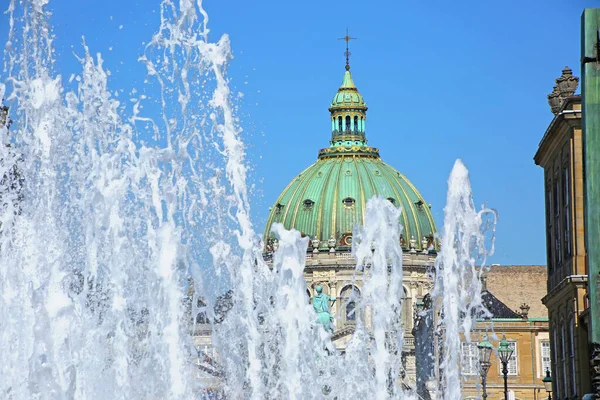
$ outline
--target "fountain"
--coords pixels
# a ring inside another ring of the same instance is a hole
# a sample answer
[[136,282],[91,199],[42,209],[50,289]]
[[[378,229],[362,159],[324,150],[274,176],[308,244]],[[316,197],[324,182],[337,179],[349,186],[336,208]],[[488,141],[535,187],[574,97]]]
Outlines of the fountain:
[[[8,10],[10,26],[0,98],[7,98],[12,126],[0,126],[1,213],[0,220],[0,397],[8,399],[136,399],[155,398],[186,399],[203,398],[203,382],[198,376],[192,317],[202,311],[213,322],[215,297],[226,286],[232,287],[232,307],[221,323],[213,325],[213,344],[217,354],[222,393],[230,399],[415,398],[415,393],[402,389],[400,368],[403,333],[401,326],[402,261],[400,211],[382,197],[368,201],[365,227],[355,227],[353,253],[359,270],[368,275],[356,311],[362,315],[344,355],[335,350],[329,332],[315,324],[316,315],[305,293],[304,269],[308,241],[297,232],[274,226],[280,244],[271,263],[263,260],[262,245],[250,221],[244,148],[225,75],[231,54],[227,35],[215,43],[208,40],[207,16],[200,1],[161,2],[161,24],[139,60],[147,66],[149,87],[156,88],[161,111],[157,119],[143,114],[144,96],[140,96],[129,113],[112,93],[101,55],[94,56],[84,43],[80,72],[67,80],[55,73],[51,23],[47,0],[11,1]],[[485,255],[481,213],[473,207],[466,168],[458,161],[450,178],[441,252],[437,258],[435,299],[446,334],[440,391],[446,399],[460,399],[457,350],[459,334],[469,335],[472,311],[483,312],[473,250]]]

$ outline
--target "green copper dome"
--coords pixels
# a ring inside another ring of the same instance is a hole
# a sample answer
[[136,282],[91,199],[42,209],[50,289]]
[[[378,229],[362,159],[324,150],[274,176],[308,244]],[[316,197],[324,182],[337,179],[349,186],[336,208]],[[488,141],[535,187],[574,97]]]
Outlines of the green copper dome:
[[265,229],[265,240],[275,237],[270,231],[272,224],[276,222],[282,223],[288,229],[293,228],[321,242],[319,247],[325,249],[330,238],[334,238],[338,249],[349,248],[351,244],[351,232],[356,223],[363,224],[367,200],[376,195],[386,198],[396,206],[402,207],[401,220],[404,229],[401,241],[404,249],[423,250],[432,246],[437,247],[433,236],[437,231],[429,206],[414,186],[399,172],[381,160],[378,148],[368,147],[365,132],[367,106],[353,82],[348,66],[342,84],[330,106],[332,133],[329,147],[320,150],[318,160],[293,179],[281,194],[271,209]]

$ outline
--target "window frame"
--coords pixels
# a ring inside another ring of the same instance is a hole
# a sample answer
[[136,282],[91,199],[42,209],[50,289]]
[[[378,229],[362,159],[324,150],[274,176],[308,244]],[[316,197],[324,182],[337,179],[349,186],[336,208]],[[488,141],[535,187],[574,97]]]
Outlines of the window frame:
[[[479,375],[479,358],[477,344],[472,342],[461,342],[461,375],[470,377]],[[465,370],[464,366],[468,366],[468,370]]]
[[574,320],[573,316],[570,316],[567,329],[568,335],[569,353],[568,351],[569,360],[569,364],[570,386],[570,391],[572,396],[577,396],[576,369],[575,357],[574,334]]
[[571,208],[571,190],[570,186],[571,184],[570,169],[567,163],[562,169],[562,179],[561,186],[562,190],[563,220],[564,225],[563,230],[563,237],[564,243],[563,247],[564,255],[563,259],[565,260],[573,254],[572,243],[572,231]]
[[[361,290],[356,285],[352,284],[348,284],[343,286],[340,292],[339,300],[340,304],[339,309],[339,316],[342,324],[355,324],[361,316],[359,306],[361,295]],[[348,316],[348,312],[347,308],[350,303],[354,303],[353,304],[354,317],[350,319]]]
[[[551,343],[550,339],[540,340],[540,353],[541,371],[540,376],[545,378],[546,370],[552,371],[552,352]],[[545,353],[544,348],[547,347],[547,357],[543,354]],[[548,358],[545,363],[544,358]]]
[[[512,345],[513,351],[513,352],[507,366],[508,372],[507,376],[517,376],[519,375],[518,362],[518,341],[514,340],[508,340],[509,346]],[[513,363],[514,361],[514,373],[511,373],[511,363]]]

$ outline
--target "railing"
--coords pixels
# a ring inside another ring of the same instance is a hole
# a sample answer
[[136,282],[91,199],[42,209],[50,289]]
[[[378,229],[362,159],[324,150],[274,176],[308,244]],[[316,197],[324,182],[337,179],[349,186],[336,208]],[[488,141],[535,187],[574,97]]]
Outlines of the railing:
[[409,346],[414,347],[415,343],[415,341],[414,337],[405,337],[404,340],[404,346]]
[[345,252],[343,253],[335,253],[335,258],[338,259],[352,259],[352,253]]
[[335,130],[332,132],[334,136],[347,135],[349,135],[362,136],[363,134],[364,133],[358,130],[345,130],[343,131]]

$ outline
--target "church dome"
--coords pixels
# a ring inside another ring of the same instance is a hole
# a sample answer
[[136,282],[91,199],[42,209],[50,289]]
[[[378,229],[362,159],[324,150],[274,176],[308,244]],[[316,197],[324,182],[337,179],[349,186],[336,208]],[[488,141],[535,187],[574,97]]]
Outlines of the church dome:
[[350,249],[352,239],[351,234],[354,224],[364,224],[367,200],[374,196],[382,196],[398,207],[402,207],[401,222],[404,228],[401,240],[402,247],[406,250],[424,250],[431,247],[437,248],[434,236],[437,230],[429,206],[417,190],[406,177],[381,160],[378,149],[367,145],[365,130],[367,105],[355,86],[347,64],[343,81],[330,106],[332,134],[329,147],[320,150],[317,161],[295,177],[283,191],[271,208],[265,229],[265,241],[267,245],[274,236],[270,231],[272,224],[278,222],[283,224],[286,229],[295,229],[311,238],[311,246],[317,243],[321,249],[329,248],[328,242],[335,238],[335,248],[341,250]]

